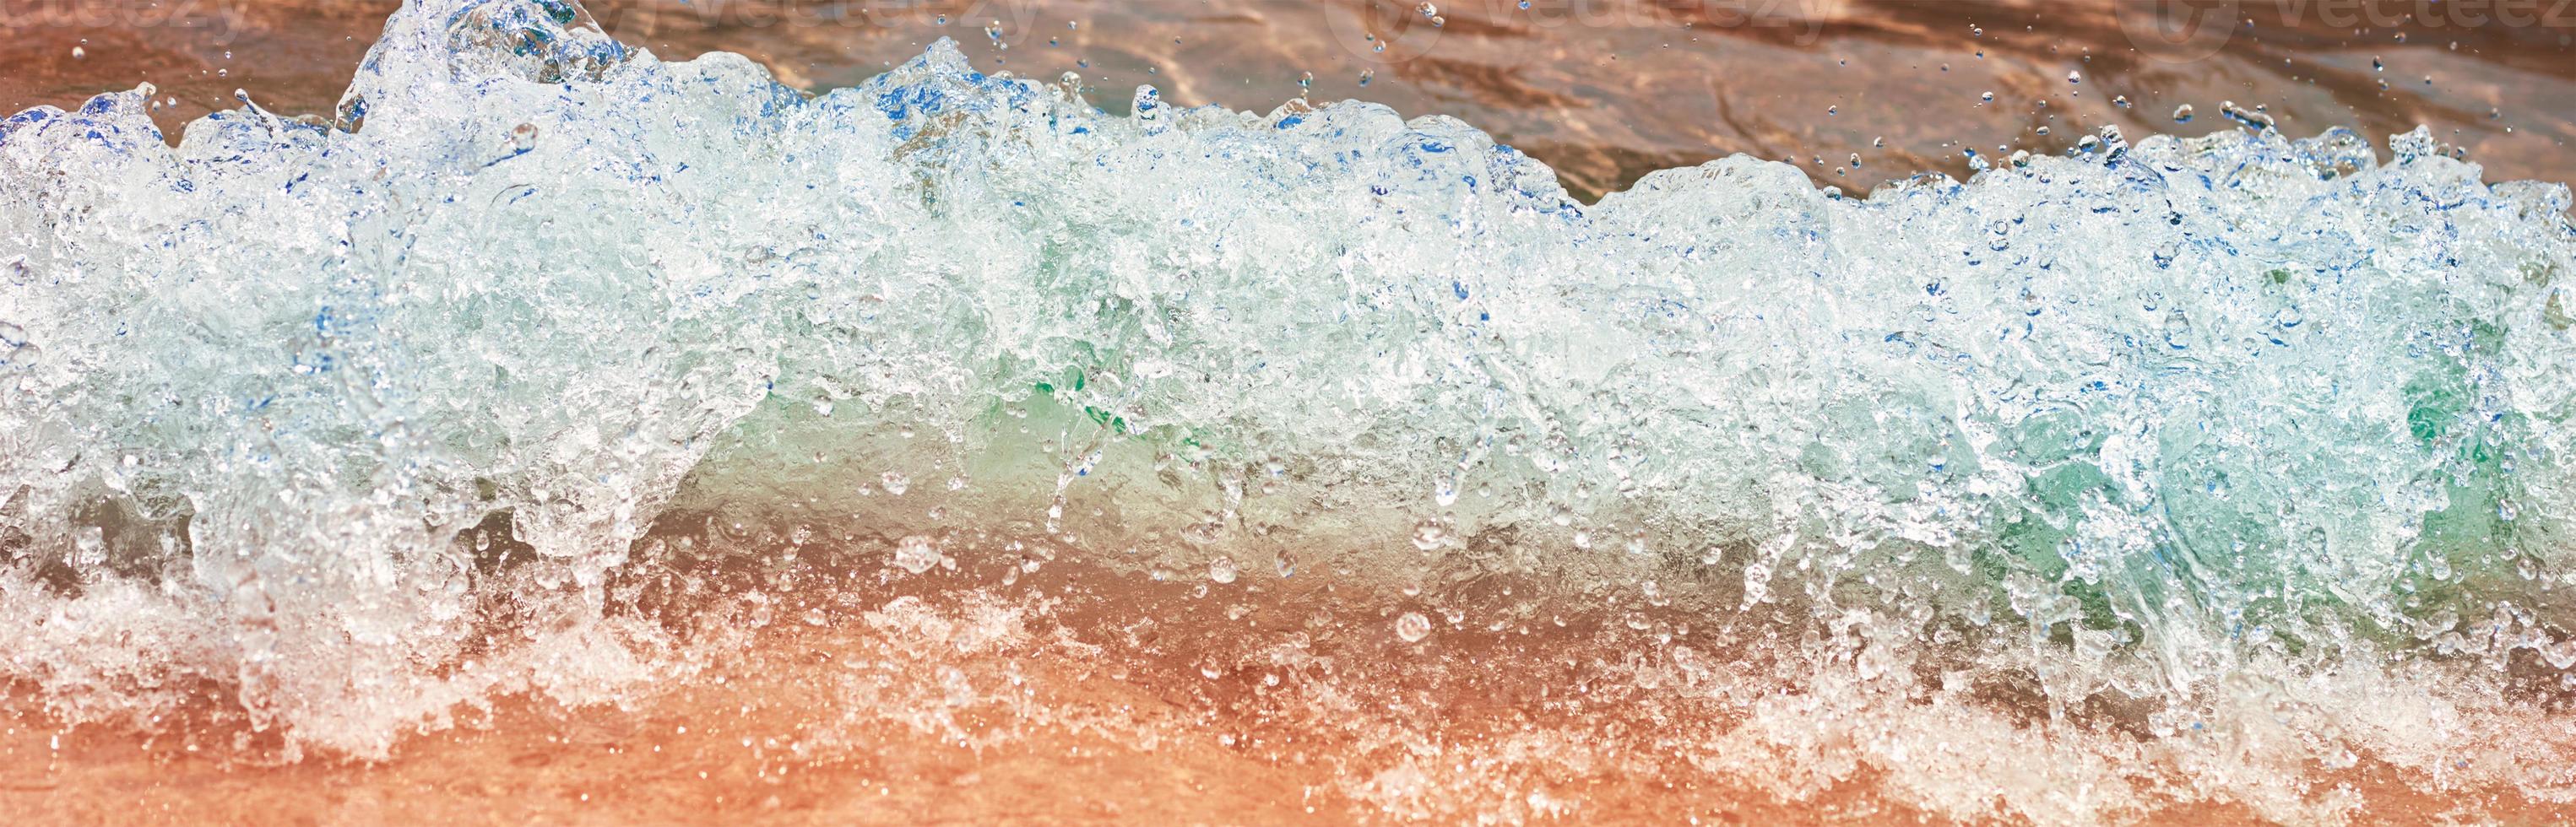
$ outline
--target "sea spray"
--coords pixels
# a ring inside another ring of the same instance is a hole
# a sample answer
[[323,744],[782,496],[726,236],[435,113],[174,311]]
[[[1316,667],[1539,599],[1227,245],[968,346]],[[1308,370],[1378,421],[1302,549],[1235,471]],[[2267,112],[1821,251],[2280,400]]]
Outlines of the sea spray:
[[[2394,138],[2388,160],[2345,130],[2292,141],[2267,128],[2194,139],[2101,137],[2070,157],[2025,157],[1962,182],[1920,177],[1855,198],[1815,190],[1794,168],[1740,157],[1652,175],[1593,206],[1569,199],[1547,168],[1463,123],[1354,102],[1253,113],[1159,106],[1110,117],[1069,88],[977,72],[947,43],[862,86],[806,97],[730,53],[674,64],[604,38],[568,1],[415,0],[392,18],[333,119],[285,119],[251,105],[194,122],[174,148],[150,124],[147,87],[0,125],[0,619],[0,666],[60,715],[141,720],[214,693],[290,746],[383,757],[404,730],[511,691],[582,703],[620,698],[691,670],[692,609],[798,587],[890,593],[925,577],[1000,589],[1047,565],[1207,581],[1200,589],[1327,581],[1366,599],[1334,622],[1430,648],[1487,625],[1464,605],[1526,618],[1651,608],[1732,645],[1661,650],[1656,688],[1728,700],[1739,719],[1703,767],[1803,797],[1872,765],[1897,799],[1966,818],[1992,804],[1950,771],[2049,779],[2001,793],[2021,817],[2068,821],[2133,807],[2163,778],[2285,818],[2316,802],[2297,775],[2370,756],[2437,788],[2502,785],[2543,801],[2576,795],[2564,761],[2576,625],[2570,414],[2576,414],[2576,238],[2564,185],[2486,182],[2420,132]],[[1951,741],[1986,744],[1942,767],[1906,757]],[[2020,714],[2054,740],[2020,766]]]

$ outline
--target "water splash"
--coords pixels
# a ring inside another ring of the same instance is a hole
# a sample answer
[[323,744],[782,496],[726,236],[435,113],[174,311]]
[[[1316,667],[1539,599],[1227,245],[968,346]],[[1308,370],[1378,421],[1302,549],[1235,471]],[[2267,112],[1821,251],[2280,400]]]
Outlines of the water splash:
[[[601,36],[569,1],[415,0],[390,21],[331,124],[283,119],[249,106],[198,120],[174,149],[148,120],[149,87],[13,117],[0,134],[0,610],[5,670],[71,717],[151,716],[219,690],[287,744],[382,756],[403,729],[505,691],[596,702],[690,670],[686,609],[792,569],[808,580],[967,576],[1002,584],[1051,563],[1230,586],[1327,575],[1404,609],[1395,636],[1438,647],[1506,580],[1509,612],[1590,612],[1606,594],[1736,643],[1659,651],[1670,685],[1735,700],[1735,748],[1708,766],[1806,796],[1871,761],[1915,804],[1972,817],[1992,801],[1907,756],[1941,742],[2009,741],[2015,704],[2058,723],[2046,778],[2105,790],[2090,804],[2007,790],[2012,811],[2047,821],[2136,806],[2153,771],[2201,778],[2196,794],[2290,814],[2314,799],[2279,776],[2364,755],[2430,779],[2564,801],[2576,784],[2538,759],[2566,748],[2572,633],[2569,283],[2576,261],[2565,186],[2485,182],[2420,132],[2393,140],[2388,163],[2348,131],[2289,141],[2267,127],[2191,140],[2105,138],[2072,158],[2019,156],[1967,183],[1917,177],[1856,199],[1815,191],[1794,168],[1740,157],[1653,175],[1589,208],[1569,200],[1548,169],[1465,124],[1353,102],[1256,114],[1170,107],[1140,86],[1130,116],[1104,115],[1076,89],[977,73],[947,44],[860,87],[806,98],[729,53],[670,64]],[[2009,776],[2008,747],[1960,771]]]

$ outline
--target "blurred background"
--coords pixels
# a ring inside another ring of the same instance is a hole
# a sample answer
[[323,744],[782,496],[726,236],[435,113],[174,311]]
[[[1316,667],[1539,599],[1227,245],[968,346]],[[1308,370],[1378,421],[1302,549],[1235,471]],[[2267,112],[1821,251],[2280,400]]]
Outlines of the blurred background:
[[[1168,101],[1266,112],[1291,98],[1376,100],[1409,115],[1458,116],[1557,168],[1569,189],[1589,202],[1647,172],[1741,152],[1796,163],[1820,183],[1858,192],[1922,170],[1966,176],[1968,153],[2060,152],[2109,123],[2135,139],[2153,131],[2191,136],[2266,120],[2294,138],[2348,125],[2385,149],[2385,136],[2423,124],[2495,179],[2575,180],[2567,143],[2576,133],[2576,6],[2571,0],[2053,0],[1459,0],[1441,3],[1370,0],[590,0],[584,5],[605,30],[670,60],[725,49],[762,61],[783,82],[815,92],[856,84],[947,36],[984,69],[1051,81],[1075,71],[1104,110],[1123,112],[1137,84],[1154,84]],[[395,0],[0,0],[0,111],[76,106],[93,93],[155,84],[164,132],[234,101],[235,89],[280,114],[328,113]]]

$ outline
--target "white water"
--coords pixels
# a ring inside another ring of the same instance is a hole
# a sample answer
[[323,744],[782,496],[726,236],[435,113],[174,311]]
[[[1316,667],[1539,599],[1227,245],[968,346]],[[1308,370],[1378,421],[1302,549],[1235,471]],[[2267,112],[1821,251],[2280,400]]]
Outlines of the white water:
[[[216,690],[298,744],[382,756],[404,729],[500,692],[533,689],[575,702],[616,698],[686,672],[686,635],[618,607],[683,532],[725,548],[847,547],[835,563],[891,578],[1014,555],[1185,577],[1342,577],[1439,603],[1445,590],[1504,573],[1545,581],[1536,611],[1591,611],[1602,594],[1673,603],[1747,637],[1772,630],[1765,666],[1668,665],[1723,676],[1748,721],[1705,763],[1800,796],[1869,763],[1899,797],[1940,812],[1981,813],[2000,778],[2045,779],[2001,792],[2014,812],[2044,820],[2115,811],[2175,777],[2277,815],[2337,811],[2296,776],[2370,755],[2439,788],[2501,785],[2547,801],[2576,796],[2563,703],[2576,662],[2571,470],[2576,247],[2564,185],[2495,183],[2410,134],[2384,159],[2346,133],[2107,141],[2092,152],[1835,198],[1789,167],[1742,158],[1656,174],[1592,207],[1568,200],[1547,169],[1464,124],[1355,102],[1254,114],[1163,108],[1141,89],[1129,116],[1108,116],[1063,86],[976,74],[946,45],[862,87],[807,99],[734,54],[670,64],[614,45],[550,2],[415,0],[367,57],[335,127],[285,121],[248,107],[193,123],[175,149],[153,132],[141,90],[17,116],[0,140],[0,591],[0,668],[71,717],[146,716]],[[1941,675],[2022,675],[2056,728],[2044,752]],[[2057,716],[2104,698],[2153,737],[2115,737]],[[478,526],[505,515],[504,555]]]

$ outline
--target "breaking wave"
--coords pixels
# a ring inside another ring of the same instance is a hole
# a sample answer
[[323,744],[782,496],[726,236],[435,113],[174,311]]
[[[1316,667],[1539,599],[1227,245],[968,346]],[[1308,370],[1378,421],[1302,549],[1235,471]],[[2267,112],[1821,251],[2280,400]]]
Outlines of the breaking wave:
[[1816,189],[1793,167],[1740,157],[1654,174],[1593,206],[1570,200],[1547,168],[1464,123],[1353,102],[1252,113],[1164,106],[1149,87],[1107,115],[1078,86],[977,73],[946,43],[863,86],[807,97],[731,53],[672,63],[610,41],[559,0],[412,0],[365,59],[335,120],[281,118],[251,105],[193,122],[173,148],[147,118],[149,88],[18,114],[0,128],[0,671],[59,716],[141,722],[211,697],[296,750],[384,756],[403,733],[505,692],[613,702],[687,673],[698,631],[786,591],[883,597],[930,581],[1001,592],[1046,564],[1236,591],[1325,583],[1347,597],[1332,624],[1425,646],[1582,613],[1639,629],[1654,698],[1718,698],[1733,717],[1701,766],[1803,797],[1870,769],[1893,798],[1942,814],[2078,821],[2165,795],[2304,819],[2350,807],[2317,774],[2377,761],[2422,790],[2502,788],[2539,801],[2575,801],[2576,592],[2576,241],[2564,185],[2486,182],[2419,130],[2378,153],[2346,130],[2293,141],[2268,130],[2130,142],[2111,130],[2068,157],[2017,157],[1964,183],[1924,176],[1856,197]]

